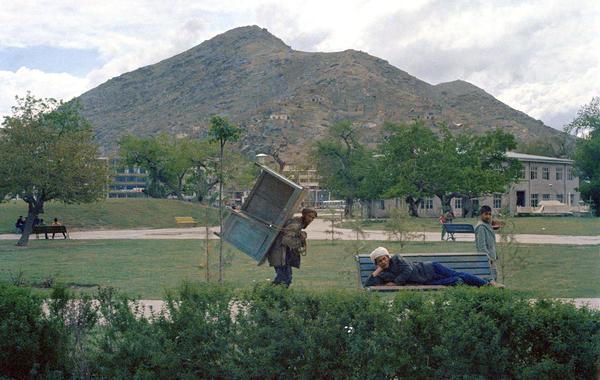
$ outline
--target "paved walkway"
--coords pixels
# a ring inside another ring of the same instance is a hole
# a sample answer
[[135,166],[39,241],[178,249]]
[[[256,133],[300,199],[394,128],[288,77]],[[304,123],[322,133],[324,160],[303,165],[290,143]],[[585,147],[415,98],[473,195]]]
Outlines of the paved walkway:
[[[205,239],[205,227],[191,228],[146,229],[118,230],[76,231],[70,233],[70,238],[80,240],[113,239]],[[518,243],[531,244],[553,244],[576,245],[600,245],[600,236],[541,235],[525,234],[518,234],[514,236]],[[306,229],[311,240],[326,240],[331,239],[331,233],[326,232],[330,229],[330,224],[326,221],[317,219]],[[411,240],[431,242],[440,242],[440,232],[417,232]],[[389,240],[389,234],[381,230],[367,230],[362,240]],[[356,233],[349,229],[335,228],[335,239],[340,240],[356,240]],[[468,242],[474,241],[474,235],[456,234],[457,241]],[[0,234],[0,240],[17,240],[20,236],[13,234]],[[213,232],[218,232],[219,227],[211,227],[209,231],[209,239],[217,239]],[[496,239],[500,241],[499,234]]]

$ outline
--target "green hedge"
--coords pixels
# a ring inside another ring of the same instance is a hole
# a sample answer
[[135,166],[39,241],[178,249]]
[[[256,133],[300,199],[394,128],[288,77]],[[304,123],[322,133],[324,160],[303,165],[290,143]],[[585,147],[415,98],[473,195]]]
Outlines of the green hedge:
[[167,313],[155,312],[153,318],[144,318],[138,305],[108,289],[101,290],[93,304],[88,297],[74,304],[68,302],[73,296],[61,288],[55,290],[47,316],[42,313],[40,300],[27,291],[8,286],[0,286],[0,361],[3,376],[22,378],[36,374],[58,378],[161,378],[262,379],[267,378],[448,379],[595,379],[598,373],[600,349],[600,313],[549,300],[533,302],[496,289],[459,288],[433,293],[399,293],[394,298],[356,291],[305,292],[269,286],[240,290],[211,286],[184,285],[179,291],[167,296]]

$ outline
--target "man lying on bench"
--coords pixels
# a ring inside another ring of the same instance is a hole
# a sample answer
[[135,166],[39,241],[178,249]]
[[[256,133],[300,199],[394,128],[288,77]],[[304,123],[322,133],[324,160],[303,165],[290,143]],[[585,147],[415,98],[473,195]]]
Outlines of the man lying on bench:
[[412,262],[404,259],[398,254],[391,257],[387,249],[383,247],[377,247],[370,255],[371,260],[378,266],[365,283],[365,287],[386,285],[391,286],[399,286],[408,284],[431,285],[444,285],[449,286],[463,284],[474,286],[488,286],[505,287],[493,281],[488,281],[474,275],[464,272],[458,272],[439,263],[435,262]]

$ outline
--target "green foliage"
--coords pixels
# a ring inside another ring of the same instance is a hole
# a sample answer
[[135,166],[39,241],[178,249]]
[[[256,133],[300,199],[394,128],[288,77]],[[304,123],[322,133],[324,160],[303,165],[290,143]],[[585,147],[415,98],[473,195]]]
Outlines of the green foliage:
[[[48,316],[41,314],[41,300],[24,290],[4,285],[0,286],[0,310],[2,375],[23,378],[32,373],[74,378],[230,378],[234,379],[285,378],[419,379],[440,378],[541,378],[594,379],[600,364],[600,313],[556,301],[519,298],[507,291],[461,287],[433,293],[401,292],[391,299],[367,292],[345,291],[311,292],[292,290],[265,284],[237,291],[222,287],[185,284],[178,292],[167,295],[166,310],[145,313],[135,301],[119,295],[111,289],[104,289],[97,295],[98,305],[93,308],[85,299],[76,319],[67,317],[73,296],[59,289],[50,304]],[[73,329],[70,320],[79,320],[84,328]],[[4,317],[16,306],[25,311]],[[78,346],[77,356],[71,353]],[[104,323],[95,324],[101,317]]]
[[228,142],[233,142],[238,141],[241,136],[241,129],[233,124],[229,122],[227,118],[219,116],[214,116],[210,118],[209,136],[211,141],[219,142],[222,147]]
[[444,209],[450,209],[450,200],[455,197],[464,197],[471,198],[485,194],[505,191],[506,187],[517,179],[520,167],[518,161],[506,157],[505,152],[516,147],[514,137],[499,130],[490,131],[479,137],[465,131],[454,136],[445,128],[437,135],[421,123],[414,123],[410,125],[397,125],[389,123],[384,127],[387,134],[385,142],[380,146],[382,167],[381,175],[384,186],[383,197],[401,197],[408,196],[412,215],[417,217],[413,202],[426,196],[436,196],[441,199]]
[[165,134],[152,137],[142,138],[131,135],[123,137],[120,142],[120,155],[126,165],[135,165],[145,169],[148,173],[151,184],[150,188],[156,190],[155,195],[161,194],[160,186],[162,185],[179,198],[183,198],[184,179],[191,171],[195,162],[202,162],[215,153],[206,141],[190,139],[181,139]]
[[106,162],[99,159],[99,146],[94,143],[91,125],[81,114],[81,105],[76,102],[64,103],[51,99],[38,99],[29,94],[23,98],[17,97],[17,106],[13,107],[13,115],[5,117],[0,130],[0,199],[18,196],[28,204],[29,212],[24,234],[18,244],[26,245],[30,234],[33,220],[39,213],[43,213],[44,203],[51,200],[61,201],[65,203],[87,203],[103,198],[107,179]]
[[583,198],[591,199],[595,207],[596,216],[600,216],[600,165],[597,164],[600,162],[600,97],[594,97],[590,103],[582,107],[578,112],[577,116],[566,128],[566,130],[580,135],[581,137],[577,142],[575,153],[573,157],[575,161],[574,167],[580,178],[580,185],[579,190]]
[[317,142],[312,153],[318,171],[321,177],[321,185],[346,200],[345,216],[352,216],[353,201],[357,198],[368,199],[371,185],[377,184],[377,182],[367,182],[368,175],[373,161],[372,154],[359,140],[359,129],[349,121],[340,121],[330,126],[328,137]]

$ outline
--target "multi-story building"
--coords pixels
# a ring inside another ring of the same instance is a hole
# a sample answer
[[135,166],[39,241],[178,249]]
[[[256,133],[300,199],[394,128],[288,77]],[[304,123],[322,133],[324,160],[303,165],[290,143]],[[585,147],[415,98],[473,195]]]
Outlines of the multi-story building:
[[324,201],[328,201],[331,199],[331,195],[329,191],[320,188],[319,182],[321,177],[319,175],[315,167],[304,168],[294,165],[286,165],[283,170],[283,175],[308,190],[308,194],[304,200],[303,204],[307,206],[317,207],[321,207]]
[[[518,182],[512,185],[508,191],[504,193],[493,194],[472,200],[472,207],[476,210],[482,205],[489,205],[496,213],[505,210],[512,215],[519,213],[530,213],[535,211],[542,201],[557,201],[565,205],[565,209],[576,211],[585,210],[580,207],[579,179],[573,173],[573,161],[568,159],[531,155],[513,152],[508,152],[507,156],[519,160],[523,166]],[[388,217],[391,209],[399,207],[406,207],[404,200],[400,198],[379,200],[372,202],[371,217]],[[436,217],[442,214],[442,207],[441,200],[436,197],[424,198],[419,207],[419,215]],[[457,216],[462,214],[463,198],[455,198],[451,200],[451,208]]]
[[147,175],[145,169],[137,167],[125,167],[121,165],[118,159],[112,159],[110,162],[110,172],[107,193],[107,198],[144,198],[148,196],[144,190],[146,189]]

